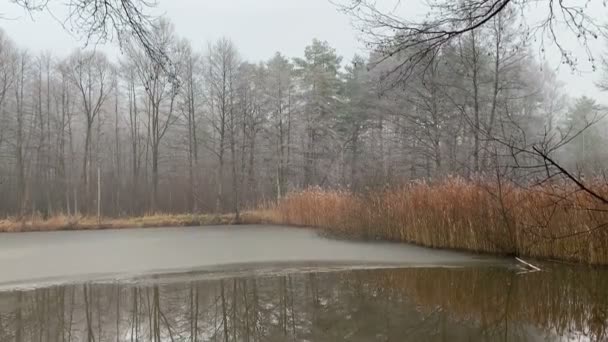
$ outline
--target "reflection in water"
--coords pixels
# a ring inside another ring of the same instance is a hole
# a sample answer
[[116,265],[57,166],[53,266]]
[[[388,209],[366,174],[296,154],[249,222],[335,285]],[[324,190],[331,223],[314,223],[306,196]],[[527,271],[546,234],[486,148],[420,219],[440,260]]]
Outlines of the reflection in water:
[[0,293],[0,341],[333,341],[515,341],[582,340],[602,341],[608,339],[608,276],[606,271],[554,267],[550,271],[516,275],[512,270],[484,268],[444,269],[439,268],[374,270],[203,280],[155,284],[81,284],[24,291]]

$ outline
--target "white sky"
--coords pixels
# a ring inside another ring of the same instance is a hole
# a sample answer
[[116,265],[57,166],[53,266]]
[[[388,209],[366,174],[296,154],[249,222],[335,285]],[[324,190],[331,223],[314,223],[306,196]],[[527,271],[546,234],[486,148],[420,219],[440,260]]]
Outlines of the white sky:
[[[277,50],[289,57],[302,56],[305,47],[314,38],[328,41],[346,61],[356,53],[365,54],[348,17],[337,11],[335,6],[327,0],[158,0],[159,5],[155,12],[166,15],[174,24],[177,34],[190,40],[195,48],[203,50],[207,42],[225,36],[233,40],[244,58],[253,62],[269,59]],[[35,14],[33,19],[19,7],[5,0],[0,12],[4,19],[0,19],[0,25],[19,46],[29,48],[32,52],[49,51],[61,56],[69,54],[73,49],[83,46],[83,42],[63,29],[59,20],[65,18],[65,14],[62,0],[50,0],[56,4],[53,8],[53,13],[58,20],[45,13]],[[593,84],[600,78],[600,72],[590,72],[590,64],[582,63],[576,73],[566,66],[559,67],[559,59],[555,57],[548,57],[549,65],[559,69],[559,78],[565,83],[569,95],[573,97],[584,95],[590,96],[608,105],[608,93],[602,93]],[[590,0],[590,13],[594,13],[597,18],[608,18],[608,10],[603,4],[603,0]],[[401,0],[400,13],[415,13],[421,11],[421,0]],[[593,45],[594,53],[598,56],[608,51],[608,44],[598,42]],[[115,45],[99,47],[112,55],[118,55],[119,51]],[[544,6],[530,12],[530,17],[534,17],[544,12]],[[575,38],[570,38],[570,48],[576,49]],[[381,2],[393,2],[397,0],[377,0]],[[586,60],[585,54],[580,53],[581,60]],[[570,0],[574,3],[588,0]]]

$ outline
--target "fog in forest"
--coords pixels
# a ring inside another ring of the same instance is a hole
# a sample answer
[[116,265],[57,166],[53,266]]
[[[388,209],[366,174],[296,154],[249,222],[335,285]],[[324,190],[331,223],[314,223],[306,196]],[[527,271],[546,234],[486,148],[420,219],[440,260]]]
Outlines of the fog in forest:
[[606,0],[206,0],[8,0],[0,8],[0,341],[341,341],[398,340],[427,341],[606,341],[608,337],[608,179],[608,10]]
[[[167,59],[159,62],[131,34],[121,35],[119,42],[83,41],[64,18],[68,9],[54,3],[45,11],[27,11],[18,3],[9,2],[0,38],[0,215],[16,216],[34,212],[46,217],[56,214],[92,214],[100,210],[103,216],[138,215],[151,212],[234,212],[283,197],[289,192],[314,186],[360,192],[414,181],[459,176],[467,178],[504,176],[519,182],[531,182],[547,175],[535,169],[541,159],[528,153],[532,146],[548,146],[554,158],[572,173],[589,179],[603,174],[607,162],[604,79],[606,39],[600,35],[587,45],[565,34],[564,52],[542,39],[548,33],[522,34],[520,13],[510,8],[491,18],[490,23],[450,41],[406,70],[400,69],[409,52],[385,55],[381,45],[371,44],[356,19],[342,5],[321,1],[302,3],[249,2],[190,4],[161,1],[154,9],[148,42]],[[547,11],[543,7],[530,8],[532,18]],[[588,11],[606,12],[605,7],[594,3]],[[424,11],[424,4],[414,2],[411,12]]]

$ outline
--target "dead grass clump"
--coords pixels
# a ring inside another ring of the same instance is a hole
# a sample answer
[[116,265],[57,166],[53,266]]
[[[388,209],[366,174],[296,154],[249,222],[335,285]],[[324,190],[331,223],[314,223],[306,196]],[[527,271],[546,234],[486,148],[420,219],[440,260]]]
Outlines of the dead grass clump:
[[15,218],[0,219],[0,232],[54,231],[65,230],[84,230],[107,229],[138,228],[191,226],[232,224],[235,223],[234,215],[175,214],[168,214],[156,213],[138,217],[114,218],[102,218],[100,222],[97,217],[76,215],[72,216],[60,214],[46,219],[35,215],[25,217],[21,219]]

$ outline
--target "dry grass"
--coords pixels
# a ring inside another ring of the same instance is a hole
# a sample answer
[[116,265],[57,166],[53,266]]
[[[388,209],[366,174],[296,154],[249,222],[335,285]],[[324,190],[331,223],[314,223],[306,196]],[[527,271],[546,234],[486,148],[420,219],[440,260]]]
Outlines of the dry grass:
[[[596,200],[570,186],[562,184],[550,184],[528,189],[524,189],[511,185],[482,182],[475,183],[453,178],[435,184],[417,183],[399,188],[360,195],[347,192],[313,189],[291,194],[275,205],[261,209],[257,214],[257,220],[272,223],[319,227],[335,233],[364,238],[416,243],[427,247],[457,249],[488,253],[515,255],[538,258],[566,260],[592,264],[608,264],[608,207],[600,205]],[[596,186],[595,190],[604,194],[608,193],[606,186]]]
[[[219,215],[175,214],[161,214],[157,213],[139,217],[117,218],[102,218],[100,223],[96,217],[59,215],[46,219],[35,216],[20,220],[14,218],[0,219],[0,232],[54,231],[63,230],[85,230],[108,229],[135,228],[167,227],[190,226],[215,225],[231,224],[236,223],[233,215]],[[249,217],[249,223],[255,223],[255,217]]]
[[[333,191],[314,188],[289,195],[276,204],[268,204],[256,210],[243,213],[239,223],[270,223],[323,228],[327,232],[352,237],[414,243],[429,247],[467,250],[478,252],[572,261],[590,264],[608,265],[608,206],[599,204],[595,199],[571,186],[562,184],[548,184],[530,189],[523,189],[510,184],[497,184],[489,182],[468,182],[455,177],[435,184],[416,183],[398,188],[361,195],[343,191]],[[46,231],[188,226],[236,223],[233,215],[154,214],[140,217],[126,218],[103,218],[99,223],[95,217],[67,216],[61,215],[47,219],[31,217],[21,220],[11,218],[0,220],[0,232]],[[608,195],[608,186],[594,186],[596,192]]]

